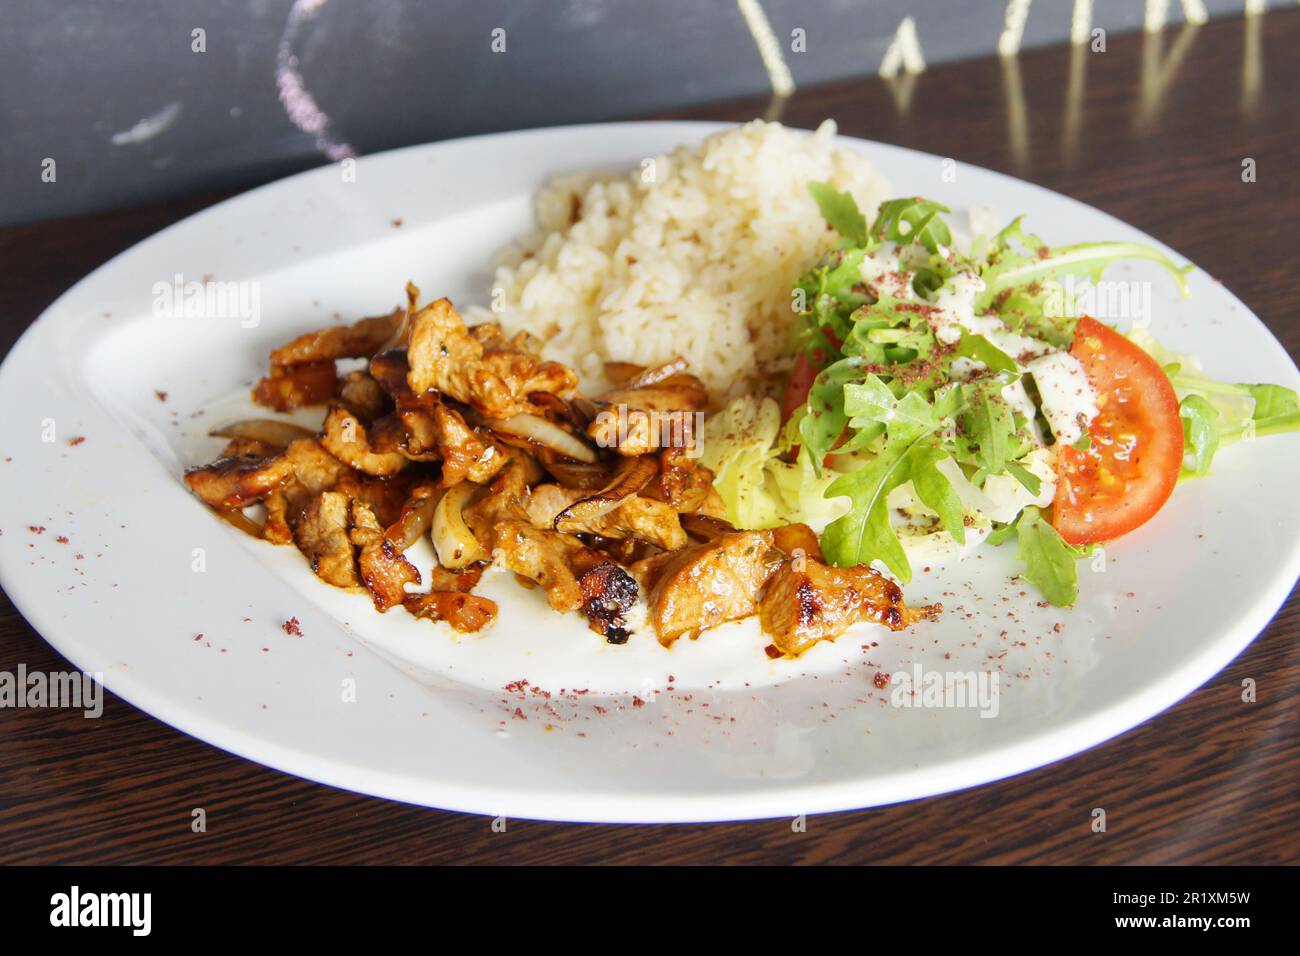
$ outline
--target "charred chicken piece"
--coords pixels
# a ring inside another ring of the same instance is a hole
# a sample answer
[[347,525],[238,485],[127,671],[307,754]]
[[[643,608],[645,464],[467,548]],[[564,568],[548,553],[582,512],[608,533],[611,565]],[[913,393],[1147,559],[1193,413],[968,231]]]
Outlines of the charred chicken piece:
[[789,657],[797,656],[819,641],[834,639],[856,623],[866,621],[882,624],[894,631],[900,630],[922,619],[933,619],[942,611],[941,604],[909,609],[904,606],[902,592],[898,585],[867,565],[840,568],[827,566],[812,558],[786,561],[774,575],[759,606],[760,624],[778,650]]
[[276,544],[287,544],[293,540],[293,530],[304,508],[319,494],[351,479],[352,469],[329,454],[315,438],[294,440],[279,457],[289,465],[289,478],[266,496],[267,519],[263,529],[263,538]]
[[448,299],[443,298],[423,308],[413,317],[407,359],[410,366],[406,382],[413,393],[420,395],[431,389],[471,406],[490,419],[505,419],[517,414],[532,413],[542,410],[528,398],[530,393],[541,392],[567,397],[575,391],[578,379],[572,370],[519,349],[497,332],[471,333]]
[[394,348],[375,355],[370,361],[369,374],[389,396],[395,400],[412,397],[412,393],[407,383],[409,368],[406,348]]
[[346,493],[349,498],[358,499],[373,511],[380,524],[386,527],[398,521],[413,490],[420,482],[419,476],[412,471],[403,471],[388,477],[374,477],[350,470],[337,483],[333,489]]
[[463,511],[463,520],[480,544],[486,554],[495,546],[494,528],[499,521],[506,520],[528,522],[527,509],[529,498],[529,485],[540,478],[540,469],[534,460],[521,453],[510,462],[477,500]]
[[477,632],[495,621],[499,609],[492,599],[471,594],[471,589],[482,576],[483,564],[477,564],[458,572],[435,566],[431,571],[430,592],[407,594],[402,603],[413,616],[435,621],[443,620],[456,630],[467,633]]
[[406,501],[403,505],[398,518],[386,528],[385,534],[389,541],[399,550],[404,552],[430,531],[433,519],[434,512],[442,496],[443,490],[433,482],[423,481],[412,488]]
[[818,536],[808,525],[801,523],[793,523],[773,529],[773,542],[777,548],[792,558],[811,558],[817,561],[824,561]]
[[479,563],[466,568],[460,571],[455,571],[435,566],[431,572],[430,589],[434,591],[453,591],[463,593],[469,593],[482,577],[485,564]]
[[448,488],[466,479],[479,485],[488,482],[500,472],[510,458],[507,449],[488,434],[470,427],[461,413],[442,402],[402,402],[400,416],[407,430],[407,453],[417,458],[432,455],[442,460],[442,484]]
[[698,458],[691,455],[688,449],[671,447],[663,450],[660,455],[659,479],[655,489],[655,497],[660,497],[678,512],[695,512],[706,506],[716,492],[713,486],[715,475],[711,470],[701,465]]
[[584,572],[578,580],[583,602],[582,607],[592,630],[605,637],[608,644],[625,644],[631,633],[625,625],[624,616],[635,603],[638,592],[638,583],[622,568],[613,562],[604,562]]

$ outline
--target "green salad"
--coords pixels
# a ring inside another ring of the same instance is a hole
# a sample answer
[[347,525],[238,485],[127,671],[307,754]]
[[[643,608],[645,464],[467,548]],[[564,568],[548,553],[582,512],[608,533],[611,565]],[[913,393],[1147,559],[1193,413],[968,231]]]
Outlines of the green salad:
[[1186,297],[1189,266],[1178,266],[1158,250],[1130,242],[1091,242],[1052,248],[1024,230],[1020,220],[958,252],[941,204],[917,197],[890,200],[869,224],[851,195],[814,182],[808,188],[839,240],[793,287],[792,299],[801,321],[795,361],[782,406],[770,398],[738,398],[706,423],[702,448],[734,525],[759,529],[799,520],[818,530],[827,561],[842,566],[876,562],[906,584],[916,568],[960,557],[979,545],[1014,541],[1021,575],[1055,605],[1072,605],[1078,594],[1077,561],[1101,543],[1140,525],[1157,511],[1178,479],[1206,474],[1217,449],[1244,438],[1300,429],[1300,404],[1294,391],[1275,385],[1225,384],[1206,378],[1193,358],[1166,351],[1139,321],[1126,337],[1079,313],[1080,289],[1096,289],[1106,268],[1123,259],[1157,262]]

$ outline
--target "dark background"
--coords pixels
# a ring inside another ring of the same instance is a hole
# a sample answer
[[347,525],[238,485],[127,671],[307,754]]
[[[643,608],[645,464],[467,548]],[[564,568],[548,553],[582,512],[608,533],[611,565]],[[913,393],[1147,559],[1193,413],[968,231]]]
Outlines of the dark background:
[[[0,11],[0,224],[39,220],[259,182],[311,166],[350,148],[360,153],[482,132],[624,118],[765,92],[771,87],[749,28],[733,0],[172,0],[5,0]],[[760,0],[798,87],[876,73],[902,19],[912,16],[927,65],[993,54],[1003,27],[1007,0]],[[1033,0],[1023,29],[1024,49],[1067,39],[1076,0]],[[1141,28],[1141,0],[1095,0],[1091,23],[1113,35]],[[332,121],[321,132],[302,130],[290,117],[293,70],[321,112]],[[1244,0],[1201,0],[1210,16],[1241,13]],[[56,160],[57,182],[41,182],[42,160]],[[1180,0],[1168,0],[1168,24],[1184,21]],[[492,30],[505,29],[506,52],[491,52]],[[792,30],[806,33],[806,52],[791,52]],[[206,52],[192,51],[194,29],[204,29]]]

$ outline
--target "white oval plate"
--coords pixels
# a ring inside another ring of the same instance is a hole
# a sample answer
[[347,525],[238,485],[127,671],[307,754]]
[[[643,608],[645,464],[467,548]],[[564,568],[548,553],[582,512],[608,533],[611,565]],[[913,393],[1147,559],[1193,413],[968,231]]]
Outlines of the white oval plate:
[[[300,331],[395,305],[407,280],[462,303],[486,300],[493,251],[530,228],[530,195],[551,174],[583,168],[625,167],[721,128],[713,123],[591,125],[480,137],[365,157],[348,183],[334,165],[252,191],[173,226],[102,267],[58,300],[23,337],[0,369],[0,581],[25,616],[59,651],[125,699],[178,729],[253,760],[336,787],[459,811],[578,821],[647,822],[760,818],[882,805],[993,781],[1081,751],[1148,719],[1211,678],[1264,627],[1300,573],[1300,512],[1293,501],[1300,440],[1292,434],[1222,451],[1211,478],[1184,483],[1156,519],[1108,549],[1104,566],[1084,566],[1077,608],[1043,608],[1012,579],[1011,547],[915,579],[908,599],[944,601],[943,621],[898,636],[865,626],[792,662],[767,660],[755,631],[730,627],[664,652],[643,632],[622,648],[606,647],[576,619],[551,615],[536,593],[489,581],[490,593],[509,595],[493,632],[461,641],[399,612],[376,616],[365,597],[337,592],[314,580],[296,553],[249,540],[203,510],[178,481],[184,466],[212,454],[213,442],[196,439],[262,370],[268,349]],[[1187,302],[1157,270],[1135,266],[1107,276],[1151,281],[1155,334],[1173,349],[1200,353],[1214,378],[1300,385],[1297,370],[1257,317],[1203,271],[1193,274]],[[934,196],[961,214],[976,202],[1026,219],[1048,242],[1151,238],[1094,208],[1000,174],[961,165],[955,183],[942,182],[939,157],[845,138],[904,194]],[[998,678],[997,708],[899,707],[876,674],[985,672]],[[158,316],[156,284],[174,279],[256,282],[260,320]],[[301,621],[301,638],[280,627],[291,616]]]

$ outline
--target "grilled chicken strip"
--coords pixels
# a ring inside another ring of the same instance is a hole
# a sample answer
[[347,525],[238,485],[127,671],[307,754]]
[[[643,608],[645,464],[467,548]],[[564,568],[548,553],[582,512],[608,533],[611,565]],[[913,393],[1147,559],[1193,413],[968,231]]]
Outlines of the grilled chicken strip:
[[224,510],[233,510],[260,501],[291,477],[294,467],[285,455],[262,457],[245,453],[220,457],[209,465],[189,469],[184,476],[184,481],[194,494],[211,506]]
[[687,449],[671,447],[663,450],[660,456],[660,470],[655,489],[656,497],[660,497],[678,512],[695,512],[707,506],[716,494],[712,484],[715,476],[711,470],[699,464],[699,459],[688,454]]
[[901,587],[867,565],[840,568],[827,566],[812,557],[787,560],[771,579],[759,607],[760,624],[778,649],[787,656],[798,656],[820,640],[833,640],[857,622],[871,621],[898,631],[922,619],[935,619],[943,608],[939,605],[910,608],[904,607]]
[[329,410],[323,424],[320,443],[330,454],[359,471],[375,476],[385,476],[394,474],[408,465],[410,460],[396,450],[380,451],[372,447],[366,426],[350,411],[341,405],[333,405]]
[[293,541],[293,528],[306,505],[318,494],[352,478],[352,469],[329,454],[316,439],[300,439],[292,442],[279,457],[281,461],[287,462],[289,470],[288,478],[265,497],[267,515],[262,537],[275,544],[287,544]]
[[376,379],[365,370],[355,370],[346,374],[339,382],[337,392],[338,396],[347,407],[365,421],[370,422],[381,417],[392,408],[391,398]]
[[581,520],[557,520],[563,511],[576,502],[589,497],[590,492],[547,483],[533,489],[526,506],[529,521],[536,527],[571,533],[586,533],[612,539],[639,539],[668,551],[683,547],[688,541],[676,511],[665,503],[637,496],[629,497],[604,514]]
[[495,546],[495,525],[504,519],[528,522],[526,507],[529,499],[529,485],[540,478],[541,470],[532,457],[519,453],[502,471],[477,501],[463,510],[463,519],[485,552],[490,552]]
[[402,604],[415,617],[436,621],[446,621],[453,629],[465,633],[475,633],[493,623],[498,616],[498,606],[491,599],[477,595],[452,590],[424,593],[408,594]]
[[363,318],[351,325],[338,325],[307,333],[272,351],[270,357],[271,366],[290,366],[336,360],[342,358],[369,358],[391,338],[402,322],[406,311],[402,307],[386,315]]
[[418,460],[430,455],[442,459],[442,483],[446,488],[467,480],[482,485],[497,475],[510,459],[507,449],[487,434],[470,427],[458,411],[440,402],[403,402],[399,406],[401,419],[407,430],[407,453]]
[[811,558],[817,561],[822,561],[823,557],[818,536],[807,524],[793,523],[773,529],[773,544],[792,559]]
[[356,587],[361,583],[356,570],[353,545],[349,537],[350,498],[341,492],[327,491],[313,498],[304,510],[293,528],[295,543],[309,561],[312,571],[323,580],[336,587],[347,588]]
[[412,393],[407,383],[409,368],[406,348],[394,348],[376,355],[370,360],[369,374],[390,397],[396,400],[412,397]]
[[679,373],[653,385],[609,391],[597,404],[600,411],[588,427],[588,434],[598,446],[612,449],[625,456],[635,456],[650,453],[662,448],[694,448],[699,439],[696,433],[696,413],[707,407],[708,395],[703,383],[693,375]]
[[503,520],[494,526],[494,550],[500,555],[503,565],[516,574],[533,581],[544,589],[548,602],[552,609],[564,613],[578,609],[583,605],[583,594],[570,563],[572,552],[585,550],[577,540],[553,531],[538,529],[521,520]]
[[323,404],[333,396],[336,388],[337,369],[333,360],[324,360],[288,366],[273,366],[269,375],[260,380],[253,390],[251,399],[258,404],[282,412],[309,405]]
[[410,368],[407,377],[408,387],[418,396],[432,389],[471,406],[490,419],[504,419],[516,414],[537,412],[541,409],[528,399],[530,393],[539,392],[568,397],[576,390],[577,374],[564,366],[518,349],[498,332],[482,331],[472,335],[448,299],[442,298],[425,307],[413,317],[407,358]]
[[383,613],[406,599],[405,584],[420,585],[421,574],[387,538],[373,511],[361,501],[353,500],[351,507],[352,530],[349,534],[350,543],[359,549],[357,560],[361,581],[370,593],[376,610]]
[[771,531],[743,531],[724,534],[706,544],[690,546],[636,563],[631,570],[649,590],[650,613],[660,642],[667,647],[682,635],[695,636],[704,629],[754,614],[758,606],[758,597],[766,583],[786,557],[774,547]]

